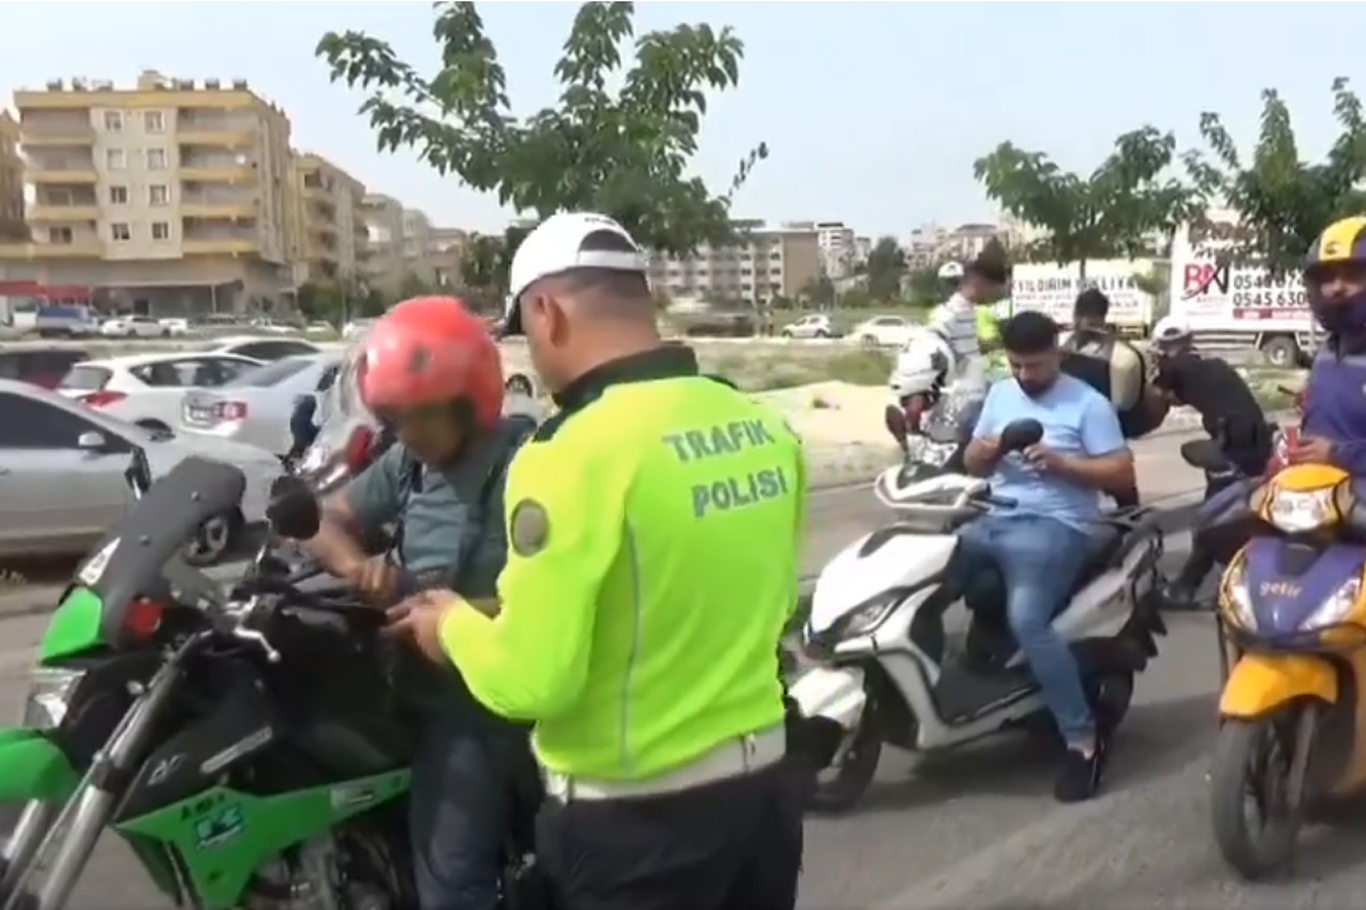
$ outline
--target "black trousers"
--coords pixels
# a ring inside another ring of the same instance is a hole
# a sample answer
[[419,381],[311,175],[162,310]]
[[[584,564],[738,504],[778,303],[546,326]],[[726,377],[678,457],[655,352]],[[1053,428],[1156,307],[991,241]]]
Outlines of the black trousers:
[[554,910],[792,910],[795,906],[803,843],[802,819],[803,799],[802,775],[787,760],[752,774],[664,796],[616,800],[546,800],[537,821],[537,861],[550,880]]

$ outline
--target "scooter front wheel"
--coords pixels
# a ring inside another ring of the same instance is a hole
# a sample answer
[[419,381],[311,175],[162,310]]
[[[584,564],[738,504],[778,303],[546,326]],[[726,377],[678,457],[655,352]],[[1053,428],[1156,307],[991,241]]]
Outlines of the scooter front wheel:
[[1288,869],[1303,819],[1302,807],[1293,794],[1302,793],[1303,763],[1295,761],[1296,732],[1303,707],[1295,706],[1268,716],[1254,719],[1224,719],[1216,740],[1211,771],[1211,816],[1214,838],[1224,859],[1245,879],[1255,882]]
[[841,745],[829,767],[818,772],[809,805],[813,811],[827,813],[840,813],[849,811],[861,800],[874,779],[882,751],[882,736],[876,719],[878,715],[872,693],[869,692],[863,711],[855,727]]

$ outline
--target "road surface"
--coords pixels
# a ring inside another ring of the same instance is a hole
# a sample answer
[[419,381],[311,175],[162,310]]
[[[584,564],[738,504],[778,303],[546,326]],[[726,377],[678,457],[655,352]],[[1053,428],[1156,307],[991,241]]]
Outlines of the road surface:
[[[1205,617],[1175,616],[1161,656],[1139,681],[1135,706],[1117,738],[1103,796],[1080,806],[1059,806],[1051,800],[1052,763],[1035,743],[1019,738],[999,738],[913,766],[912,758],[893,750],[885,754],[878,781],[862,806],[848,817],[809,819],[801,910],[1076,910],[1087,906],[1165,910],[1341,908],[1353,905],[1366,888],[1366,842],[1354,830],[1309,831],[1295,884],[1250,887],[1237,883],[1215,854],[1206,817],[1204,771],[1213,732],[1217,671],[1212,627]],[[171,905],[150,889],[123,844],[110,836],[102,842],[69,910],[161,910]],[[805,568],[812,570],[862,528],[876,524],[880,515],[866,491],[837,491],[813,499]],[[22,668],[46,618],[31,615],[0,621],[0,698],[14,716],[23,693]],[[1183,556],[1185,534],[1169,537],[1170,560]]]

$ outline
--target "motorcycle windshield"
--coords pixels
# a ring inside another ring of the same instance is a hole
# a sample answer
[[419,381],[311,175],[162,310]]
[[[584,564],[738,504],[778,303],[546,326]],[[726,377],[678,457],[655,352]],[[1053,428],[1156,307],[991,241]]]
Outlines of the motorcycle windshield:
[[101,604],[100,629],[104,642],[117,643],[128,605],[140,596],[156,597],[164,590],[163,568],[196,533],[205,520],[238,507],[246,488],[246,476],[233,465],[192,456],[184,460],[153,485],[116,526],[110,529],[77,569],[73,582],[90,590]]

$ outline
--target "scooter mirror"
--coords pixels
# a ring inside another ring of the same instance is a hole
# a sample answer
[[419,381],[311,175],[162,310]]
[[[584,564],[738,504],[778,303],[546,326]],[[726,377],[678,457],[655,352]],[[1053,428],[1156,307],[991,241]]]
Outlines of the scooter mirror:
[[271,501],[266,510],[266,515],[274,531],[284,537],[300,540],[310,539],[317,534],[321,523],[321,510],[317,499],[304,481],[292,475],[282,475],[271,484]]
[[1020,451],[1039,442],[1043,436],[1043,428],[1040,422],[1033,419],[1027,418],[1014,421],[1007,425],[1000,434],[1000,444],[1003,452]]

